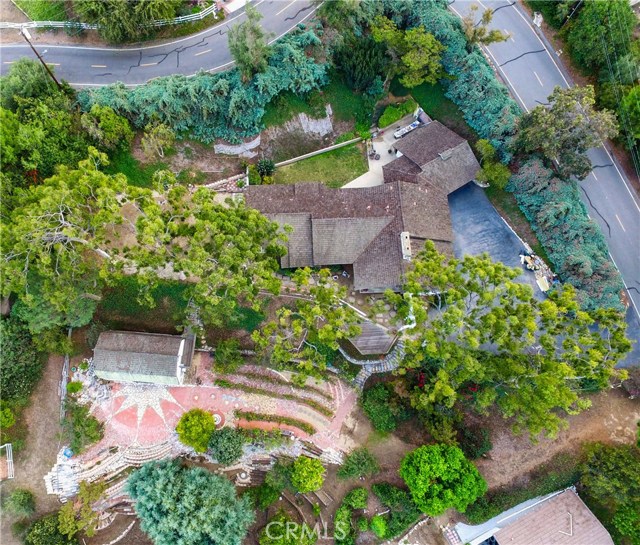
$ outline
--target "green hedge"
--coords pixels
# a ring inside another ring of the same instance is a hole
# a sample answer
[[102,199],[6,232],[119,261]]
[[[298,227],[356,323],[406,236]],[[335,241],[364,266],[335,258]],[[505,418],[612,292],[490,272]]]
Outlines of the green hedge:
[[418,106],[416,102],[412,97],[407,100],[397,105],[388,105],[385,109],[377,124],[379,128],[385,128],[406,116],[414,112]]
[[305,384],[304,386],[299,386],[296,384],[279,377],[275,377],[255,372],[247,371],[238,371],[233,373],[235,375],[258,380],[272,384],[277,384],[287,386],[292,388],[295,390],[311,390],[331,402],[333,398],[328,392],[312,385]]
[[241,418],[248,421],[258,421],[278,423],[296,427],[310,435],[314,435],[317,431],[315,427],[308,423],[294,418],[277,415],[259,413],[248,411],[235,410],[235,415],[237,418]]

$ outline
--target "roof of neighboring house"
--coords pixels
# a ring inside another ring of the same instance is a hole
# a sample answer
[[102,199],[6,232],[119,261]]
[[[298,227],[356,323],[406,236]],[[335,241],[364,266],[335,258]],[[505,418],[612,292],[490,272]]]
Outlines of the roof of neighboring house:
[[319,183],[300,183],[293,185],[267,186],[250,186],[246,193],[247,205],[260,211],[281,225],[288,224],[293,228],[287,244],[288,254],[280,261],[283,267],[340,265],[353,265],[354,286],[355,290],[373,290],[400,287],[405,263],[402,256],[401,233],[406,232],[423,243],[427,239],[433,239],[450,245],[453,238],[448,212],[448,202],[445,195],[432,186],[419,187],[414,184],[392,183],[374,187],[347,189],[331,189]]
[[190,365],[194,347],[194,336],[188,337],[160,334],[118,331],[108,331],[100,334],[98,341],[94,350],[93,364],[97,376],[106,380],[129,382],[148,382],[162,384],[179,384],[178,373],[178,365],[186,367]]
[[529,512],[497,532],[494,536],[500,545],[609,545],[613,545],[613,540],[604,527],[573,490],[568,489],[542,503],[531,508]]
[[395,149],[403,155],[382,168],[386,180],[393,181],[397,180],[416,181],[420,184],[427,182],[449,194],[474,179],[480,167],[467,141],[437,121],[433,121],[409,133],[394,144]]

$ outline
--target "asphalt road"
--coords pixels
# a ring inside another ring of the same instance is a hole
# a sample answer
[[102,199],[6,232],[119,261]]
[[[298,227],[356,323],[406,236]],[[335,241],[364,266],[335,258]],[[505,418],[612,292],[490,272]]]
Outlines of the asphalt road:
[[[528,111],[540,104],[545,104],[555,86],[566,88],[572,85],[570,77],[563,69],[560,59],[543,35],[535,30],[527,13],[519,4],[505,0],[455,0],[450,5],[451,10],[461,16],[466,14],[474,3],[480,6],[479,15],[486,7],[495,10],[491,27],[510,34],[509,40],[488,46],[485,50],[523,109]],[[619,166],[602,145],[588,154],[593,166],[593,172],[580,184],[583,199],[591,217],[600,225],[609,245],[610,255],[622,274],[632,303],[627,314],[630,337],[640,341],[640,200]],[[640,343],[638,341],[632,360],[640,361]]]
[[[233,62],[227,46],[227,35],[229,28],[247,19],[243,10],[229,16],[227,20],[195,35],[158,44],[135,47],[115,47],[109,48],[60,45],[37,44],[38,52],[43,55],[46,62],[54,66],[56,74],[76,87],[100,86],[120,81],[128,85],[139,85],[153,78],[174,74],[192,75],[201,70],[212,71],[226,68]],[[306,20],[315,12],[316,7],[308,0],[259,0],[253,4],[263,16],[262,25],[271,34],[270,41],[274,41]],[[28,45],[24,43],[1,45],[0,50],[0,73],[4,73],[14,61],[23,56],[36,58]]]

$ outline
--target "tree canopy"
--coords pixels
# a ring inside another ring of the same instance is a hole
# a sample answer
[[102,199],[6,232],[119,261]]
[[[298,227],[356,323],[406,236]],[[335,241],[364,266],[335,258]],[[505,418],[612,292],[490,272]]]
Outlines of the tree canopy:
[[7,318],[0,318],[0,338],[2,342],[2,350],[0,350],[0,389],[3,401],[26,400],[40,377],[42,369],[42,358],[33,343],[31,335],[27,326],[13,315]]
[[248,82],[255,74],[266,71],[267,66],[267,62],[270,51],[267,41],[267,35],[260,23],[262,16],[257,9],[250,5],[246,5],[245,12],[247,19],[241,23],[231,27],[228,33],[228,40],[229,50],[236,63],[236,65],[242,74],[244,80]]
[[449,414],[462,394],[479,413],[485,413],[495,405],[506,418],[513,418],[515,432],[528,430],[533,438],[543,431],[552,438],[566,424],[558,410],[573,415],[591,404],[580,395],[585,384],[599,389],[606,387],[616,364],[630,349],[624,316],[616,310],[603,309],[587,312],[580,309],[572,286],[566,285],[549,293],[549,297],[541,301],[533,297],[531,286],[514,281],[522,271],[491,260],[487,255],[465,257],[461,260],[448,258],[438,252],[432,242],[427,242],[424,250],[414,257],[411,268],[406,274],[404,294],[388,294],[388,298],[397,307],[400,321],[413,326],[405,331],[405,357],[401,364],[400,374],[416,368],[422,373],[424,386],[416,385],[411,390],[411,403],[433,423]]
[[586,154],[589,149],[598,145],[601,139],[613,138],[619,133],[614,112],[606,110],[594,110],[595,98],[593,85],[583,87],[578,86],[566,89],[557,86],[548,98],[550,106],[538,106],[522,117],[520,124],[519,142],[525,152],[538,152],[551,162],[556,161],[559,165],[558,170],[561,176],[567,178],[574,176],[582,180],[592,171],[592,165]]
[[219,430],[216,430],[211,434],[208,445],[208,451],[211,456],[221,464],[226,466],[232,464],[242,456],[245,439],[241,431],[230,427],[225,427]]
[[40,98],[56,94],[58,90],[55,84],[51,79],[39,61],[23,57],[12,63],[6,75],[0,78],[0,107],[13,111],[17,109],[19,103],[19,99],[34,98]]
[[439,516],[449,508],[454,508],[460,512],[464,512],[468,506],[487,491],[487,485],[475,466],[465,458],[459,447],[447,445],[438,444],[434,445],[423,446],[407,454],[401,463],[400,474],[408,487],[414,502],[425,514],[432,516]]
[[430,33],[420,26],[406,30],[402,30],[389,18],[378,16],[374,21],[371,28],[372,37],[377,42],[386,44],[391,55],[397,73],[401,74],[400,81],[407,88],[414,87],[424,82],[435,83],[445,74],[441,64],[441,55],[445,47]]
[[228,479],[200,468],[187,468],[174,461],[164,461],[144,465],[130,476],[127,483],[127,491],[135,502],[134,506],[142,527],[156,545],[241,545],[249,527],[254,522],[254,515],[248,495],[238,498],[234,487]]
[[303,456],[299,456],[293,463],[291,475],[291,483],[297,491],[304,494],[310,492],[318,490],[323,486],[325,469],[320,460]]
[[474,4],[470,6],[469,13],[463,17],[462,22],[465,34],[469,44],[472,45],[474,44],[487,45],[508,40],[509,34],[503,34],[500,30],[488,28],[493,18],[493,9],[485,9],[482,14],[479,21],[475,21],[476,14],[479,9],[478,5]]

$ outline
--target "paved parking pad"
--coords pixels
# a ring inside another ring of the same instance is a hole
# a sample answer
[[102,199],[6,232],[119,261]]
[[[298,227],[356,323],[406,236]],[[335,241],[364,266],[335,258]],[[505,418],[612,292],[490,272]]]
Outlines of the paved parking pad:
[[533,272],[529,271],[521,264],[519,255],[525,250],[523,243],[500,216],[485,194],[483,189],[472,183],[470,183],[449,195],[449,203],[454,234],[454,250],[456,257],[460,258],[466,255],[480,255],[486,251],[494,261],[499,261],[509,266],[522,269],[523,273],[517,280],[531,285],[537,298],[542,299],[544,295],[538,287]]

